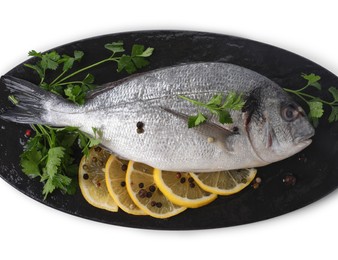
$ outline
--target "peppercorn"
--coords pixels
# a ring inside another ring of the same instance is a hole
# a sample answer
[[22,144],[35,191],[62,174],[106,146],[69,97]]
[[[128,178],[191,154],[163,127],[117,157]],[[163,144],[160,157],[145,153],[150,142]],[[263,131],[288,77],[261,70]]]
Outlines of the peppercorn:
[[195,186],[195,183],[191,182],[190,184],[189,182],[189,186],[192,188],[196,187]]
[[161,202],[157,202],[156,205],[156,207],[161,208],[162,207],[162,203]]
[[87,167],[89,166],[85,164],[82,166],[83,170],[87,171],[89,167]]
[[189,177],[188,180],[189,183],[193,183],[194,181],[195,180],[191,177]]
[[28,137],[32,136],[31,135],[31,130],[29,129],[28,128],[25,132],[25,136]]
[[151,198],[153,193],[151,192],[147,192],[146,195],[147,198]]
[[102,148],[98,146],[93,149],[97,152],[101,152]]
[[122,172],[123,171],[126,171],[128,167],[126,164],[123,164],[121,167]]
[[180,179],[181,178],[181,174],[182,173],[178,172],[177,171],[176,178]]
[[252,186],[255,190],[256,189],[259,187],[259,183],[256,183],[256,182],[252,184]]
[[142,190],[139,190],[138,194],[140,197],[141,198],[145,198],[147,193],[148,192],[144,189],[140,189]]
[[140,128],[139,129],[144,127],[144,123],[139,121],[140,122],[137,122],[136,126],[138,127],[136,128]]
[[180,184],[181,182],[182,184],[186,182],[186,178],[184,177],[183,176],[180,180]]
[[138,187],[139,185],[139,188],[143,188],[144,187],[144,183],[139,183]]
[[291,174],[286,175],[283,179],[283,183],[287,186],[294,186],[296,184],[296,180],[297,181],[295,176]]
[[154,185],[150,185],[152,186],[149,186],[149,191],[151,192],[155,192],[156,188]]
[[120,187],[125,187],[126,186],[126,182],[125,181],[121,181],[120,185],[122,186]]
[[83,173],[83,178],[84,180],[88,180],[89,178],[89,176],[86,172],[84,175]]
[[151,205],[152,207],[156,206],[156,202],[155,201],[151,201]]

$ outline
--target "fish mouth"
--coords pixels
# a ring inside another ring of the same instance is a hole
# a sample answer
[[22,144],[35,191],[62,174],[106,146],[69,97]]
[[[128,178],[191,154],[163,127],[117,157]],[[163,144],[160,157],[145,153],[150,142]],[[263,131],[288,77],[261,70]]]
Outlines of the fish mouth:
[[312,132],[307,135],[301,136],[303,137],[298,137],[295,139],[295,143],[296,145],[305,146],[305,147],[311,144],[312,143],[312,139],[310,139],[314,136],[314,132]]

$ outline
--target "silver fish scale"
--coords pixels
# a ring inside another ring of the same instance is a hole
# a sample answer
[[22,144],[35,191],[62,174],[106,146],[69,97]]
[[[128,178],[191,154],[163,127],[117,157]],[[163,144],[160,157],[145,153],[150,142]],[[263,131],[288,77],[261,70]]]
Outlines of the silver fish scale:
[[[107,91],[101,93],[88,100],[84,108],[72,107],[62,107],[58,104],[48,104],[55,109],[46,116],[51,124],[79,126],[83,131],[92,134],[92,126],[103,130],[103,145],[121,157],[132,160],[141,162],[160,169],[174,171],[196,171],[201,172],[260,166],[266,164],[255,153],[243,129],[243,120],[240,112],[233,113],[234,122],[239,129],[241,134],[232,136],[222,140],[209,141],[218,135],[212,131],[206,133],[201,127],[189,129],[186,120],[164,110],[165,108],[191,116],[201,110],[216,123],[218,122],[207,111],[199,109],[177,95],[184,95],[203,102],[208,101],[213,95],[230,91],[247,92],[264,82],[273,83],[266,78],[254,72],[235,65],[218,63],[195,63],[197,64],[182,65],[133,76],[129,79],[121,81],[121,84],[114,83],[106,85]],[[144,122],[144,133],[138,134],[136,126],[137,122]]]
[[[196,64],[182,65],[159,70],[134,76],[128,81],[123,81],[121,85],[116,86],[116,87],[97,96],[86,104],[86,109],[91,109],[104,106],[110,106],[143,100],[160,99],[167,97],[171,98],[175,98],[179,95],[190,95],[202,93],[209,93],[213,94],[221,92],[236,91],[246,92],[256,86],[262,81],[267,80],[266,78],[254,72],[241,67],[230,64],[214,63],[198,63]],[[109,87],[109,83],[105,86]]]

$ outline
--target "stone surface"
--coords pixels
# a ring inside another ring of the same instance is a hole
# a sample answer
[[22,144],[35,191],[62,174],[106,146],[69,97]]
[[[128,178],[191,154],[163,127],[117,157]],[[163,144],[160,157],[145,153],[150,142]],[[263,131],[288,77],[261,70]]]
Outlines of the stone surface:
[[[156,229],[200,229],[233,226],[263,220],[284,214],[307,205],[323,197],[336,188],[338,183],[338,124],[326,124],[326,117],[317,128],[313,143],[299,155],[294,156],[283,161],[258,169],[258,176],[263,180],[257,189],[249,187],[237,194],[227,197],[221,196],[211,204],[198,209],[190,209],[179,215],[167,220],[160,220],[145,216],[132,216],[120,211],[116,213],[112,213],[95,208],[86,203],[79,190],[73,197],[56,192],[44,202],[41,194],[42,185],[38,180],[30,179],[22,173],[19,164],[19,157],[26,139],[24,135],[28,126],[0,121],[0,174],[2,178],[14,187],[32,198],[52,207],[77,216],[112,224],[132,227]],[[86,53],[81,65],[82,66],[107,57],[109,53],[103,46],[111,41],[123,40],[128,50],[134,42],[156,48],[151,60],[151,64],[144,70],[150,70],[162,67],[176,65],[181,63],[211,61],[227,62],[246,67],[264,75],[282,86],[292,88],[298,88],[304,86],[304,80],[300,77],[301,73],[315,73],[322,77],[321,82],[325,90],[331,86],[338,86],[338,80],[336,76],[320,66],[300,56],[275,47],[245,39],[222,35],[195,32],[173,31],[146,31],[142,32],[131,32],[107,35],[79,41],[55,48],[60,53],[72,54],[74,50],[81,50]],[[114,81],[128,75],[123,73],[117,74],[112,64],[106,64],[91,71],[95,76],[98,84]],[[38,77],[21,64],[11,70],[8,74],[37,83]],[[1,84],[0,89],[0,112],[8,105],[7,97],[8,93]],[[286,174],[292,174],[297,177],[297,183],[293,186],[284,185],[283,180]],[[323,91],[320,95],[327,98],[331,97]]]

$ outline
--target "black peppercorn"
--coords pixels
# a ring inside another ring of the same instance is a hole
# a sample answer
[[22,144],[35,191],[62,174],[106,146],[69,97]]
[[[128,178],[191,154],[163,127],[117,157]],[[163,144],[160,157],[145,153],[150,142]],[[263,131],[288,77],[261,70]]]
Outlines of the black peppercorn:
[[139,123],[138,121],[136,125],[137,127],[139,129],[144,127],[144,123],[139,121]]
[[151,192],[155,192],[156,189],[154,185],[150,185],[152,186],[149,186],[149,191]]
[[147,191],[145,189],[141,189],[138,193],[138,194],[140,197],[141,198],[145,198],[147,194]]

